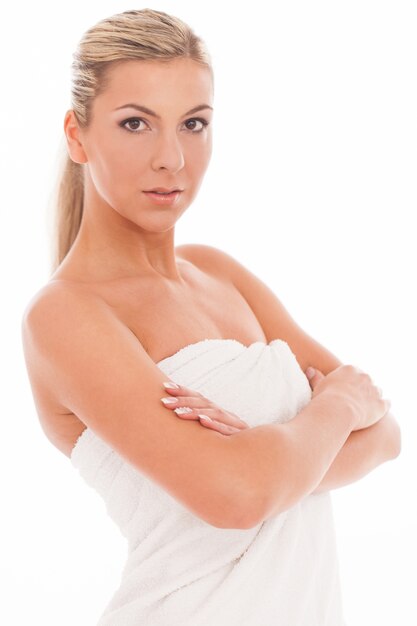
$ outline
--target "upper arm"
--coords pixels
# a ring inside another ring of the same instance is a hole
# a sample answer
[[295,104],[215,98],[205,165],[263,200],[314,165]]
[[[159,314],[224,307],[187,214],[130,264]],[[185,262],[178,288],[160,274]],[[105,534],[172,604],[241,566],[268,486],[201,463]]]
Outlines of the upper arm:
[[22,318],[23,345],[26,359],[52,390],[60,402],[137,469],[159,485],[192,512],[212,525],[220,527],[240,527],[239,508],[243,491],[240,478],[230,465],[228,452],[231,438],[201,426],[197,421],[179,420],[174,413],[162,405],[160,398],[165,394],[162,382],[169,380],[148,355],[134,334],[115,316],[107,305],[90,295],[79,295],[68,288],[45,289],[30,305]]
[[256,275],[230,255],[212,246],[196,244],[189,244],[178,247],[191,258],[201,265],[216,271],[233,282],[236,287],[248,303],[258,320],[264,332],[268,342],[279,337],[287,342],[295,356],[303,372],[309,365],[318,369],[325,375],[342,365],[341,361],[332,353],[301,328],[293,318],[275,293]]

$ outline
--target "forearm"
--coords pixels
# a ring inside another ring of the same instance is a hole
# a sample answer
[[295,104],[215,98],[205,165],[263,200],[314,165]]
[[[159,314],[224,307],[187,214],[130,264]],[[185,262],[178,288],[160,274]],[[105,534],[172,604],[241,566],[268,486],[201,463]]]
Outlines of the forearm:
[[391,414],[387,413],[383,418],[370,427],[352,432],[347,439],[319,484],[311,493],[315,494],[344,486],[360,479],[381,464],[398,456],[401,445],[401,438],[399,426]]
[[358,419],[354,408],[349,403],[340,401],[340,397],[331,393],[323,392],[314,398],[294,417],[286,423],[274,423],[243,430],[228,439],[228,461],[231,467],[228,473],[231,476],[239,476],[240,483],[244,486],[244,493],[240,493],[240,499],[251,523],[258,523],[259,519],[264,520],[291,507],[317,487],[354,428]]

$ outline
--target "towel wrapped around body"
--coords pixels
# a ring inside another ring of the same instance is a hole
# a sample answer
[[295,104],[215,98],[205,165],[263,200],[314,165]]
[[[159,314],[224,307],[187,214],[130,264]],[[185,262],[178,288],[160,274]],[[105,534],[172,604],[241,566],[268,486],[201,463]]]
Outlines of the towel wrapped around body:
[[[223,529],[212,526],[196,516],[112,449],[88,427],[80,435],[71,454],[71,462],[85,480],[104,500],[108,513],[127,540],[128,555],[118,588],[100,616],[97,626],[345,626],[343,614],[331,497],[329,492],[309,495],[287,510],[250,529]],[[247,346],[234,339],[206,339],[187,346],[156,364],[171,380],[197,391],[223,408],[237,414],[252,427],[273,422],[284,423],[296,415],[311,399],[310,385],[288,344],[279,338],[267,344],[259,341]]]

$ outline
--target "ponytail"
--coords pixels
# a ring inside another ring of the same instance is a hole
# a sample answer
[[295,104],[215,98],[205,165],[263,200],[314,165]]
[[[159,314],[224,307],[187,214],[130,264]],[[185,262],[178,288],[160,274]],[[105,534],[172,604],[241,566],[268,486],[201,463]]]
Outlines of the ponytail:
[[55,247],[53,254],[52,271],[56,269],[65,257],[72,245],[78,233],[80,227],[83,210],[84,191],[83,174],[83,165],[72,161],[65,149],[60,170],[58,189],[56,191],[56,199],[55,230],[56,234]]

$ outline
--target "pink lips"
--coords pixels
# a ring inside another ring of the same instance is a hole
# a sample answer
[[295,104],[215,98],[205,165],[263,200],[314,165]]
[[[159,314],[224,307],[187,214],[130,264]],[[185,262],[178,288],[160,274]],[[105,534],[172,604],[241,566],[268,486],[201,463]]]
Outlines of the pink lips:
[[172,205],[177,200],[181,193],[178,189],[170,192],[161,188],[157,188],[158,191],[164,191],[166,194],[158,193],[154,190],[150,191],[144,191],[145,195],[151,199],[157,204],[162,205]]
[[152,190],[147,190],[144,192],[157,192],[170,193],[176,191],[182,191],[182,189],[176,188],[175,187],[169,188],[157,187],[155,188],[150,189]]

